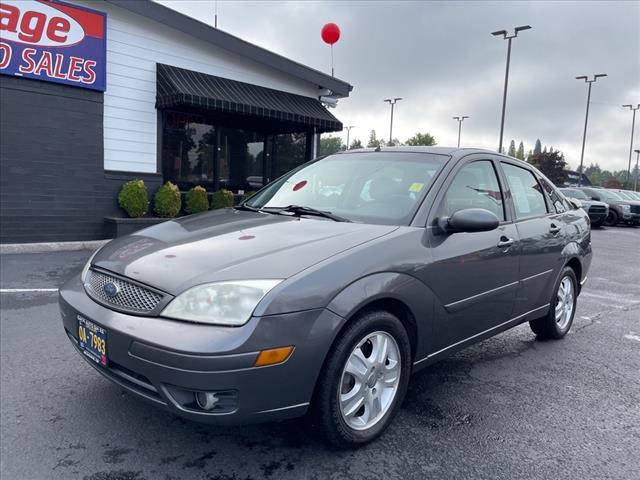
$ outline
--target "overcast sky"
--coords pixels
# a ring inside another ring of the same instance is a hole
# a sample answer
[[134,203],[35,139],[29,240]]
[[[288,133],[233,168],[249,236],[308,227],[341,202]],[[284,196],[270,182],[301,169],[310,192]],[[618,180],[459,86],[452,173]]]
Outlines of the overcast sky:
[[[579,75],[609,74],[593,85],[584,165],[597,161],[604,169],[627,169],[632,115],[622,104],[640,104],[640,2],[590,1],[550,2],[485,2],[477,1],[455,2],[326,2],[218,1],[218,26],[229,33],[330,74],[330,50],[320,39],[320,29],[327,21],[339,24],[343,35],[334,48],[336,76],[351,83],[355,90],[332,111],[346,125],[355,125],[350,136],[366,143],[371,129],[386,140],[389,134],[389,106],[382,101],[388,97],[404,97],[396,106],[393,135],[403,141],[418,131],[434,134],[439,145],[456,146],[457,124],[452,115],[470,115],[463,125],[462,145],[497,149],[507,41],[491,36],[490,32],[527,24],[533,26],[513,41],[505,130],[505,149],[511,139],[524,141],[526,151],[532,148],[536,139],[563,151],[570,166],[574,169],[579,163],[586,102],[587,84],[574,78]],[[163,4],[213,25],[214,1],[161,0]],[[640,113],[634,143],[640,149]]]

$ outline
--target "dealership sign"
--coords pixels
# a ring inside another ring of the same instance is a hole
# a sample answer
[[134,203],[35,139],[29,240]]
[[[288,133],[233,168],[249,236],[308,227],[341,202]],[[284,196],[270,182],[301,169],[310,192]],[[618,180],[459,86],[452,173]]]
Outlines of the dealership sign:
[[0,73],[3,74],[59,83],[103,91],[106,89],[106,15],[101,12],[57,1],[41,0],[0,0]]

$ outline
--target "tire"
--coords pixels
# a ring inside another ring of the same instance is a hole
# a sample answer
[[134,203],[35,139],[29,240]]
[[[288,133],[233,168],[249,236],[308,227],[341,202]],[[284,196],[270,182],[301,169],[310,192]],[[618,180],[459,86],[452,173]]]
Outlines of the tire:
[[[411,348],[406,329],[397,317],[383,310],[373,310],[361,314],[341,332],[328,355],[319,377],[310,412],[310,419],[314,430],[333,446],[341,448],[354,448],[370,442],[380,436],[392,421],[405,395],[411,371]],[[386,338],[387,352],[382,362],[373,363],[374,351],[380,352]],[[367,372],[358,374],[361,381],[345,370],[350,359],[354,362],[348,365],[361,368],[348,368],[353,371],[360,370]],[[378,409],[379,413],[367,423],[367,417]],[[394,368],[399,368],[399,372],[393,372]],[[341,395],[344,402],[341,407]],[[353,392],[352,398],[347,397]]]
[[606,217],[603,217],[596,222],[591,224],[592,228],[599,228],[603,227],[605,223]]
[[[567,334],[571,327],[575,315],[578,289],[578,282],[574,270],[569,267],[565,267],[562,271],[553,291],[553,296],[550,303],[550,308],[548,314],[544,316],[529,322],[532,331],[536,334],[538,339],[561,339]],[[568,294],[565,292],[570,291],[570,299],[567,303]],[[561,298],[564,298],[563,303],[560,303]],[[556,311],[561,307],[561,312]],[[559,320],[556,315],[560,315]]]
[[610,209],[608,214],[604,221],[605,225],[610,227],[612,226],[616,226],[619,222],[619,217],[618,213],[614,210]]

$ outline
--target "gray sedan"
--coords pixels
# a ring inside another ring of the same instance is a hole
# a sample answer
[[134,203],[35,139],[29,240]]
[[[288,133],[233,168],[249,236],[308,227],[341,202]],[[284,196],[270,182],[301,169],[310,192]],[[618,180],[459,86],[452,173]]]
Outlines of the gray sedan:
[[485,150],[401,147],[343,152],[310,162],[272,182],[239,207],[172,220],[108,243],[91,258],[82,273],[59,290],[64,330],[81,356],[101,374],[141,398],[191,420],[219,424],[271,421],[307,415],[315,430],[335,446],[354,447],[375,439],[386,429],[403,400],[411,374],[464,347],[527,321],[538,337],[561,339],[571,327],[578,297],[591,261],[590,227],[586,212],[571,205],[542,174],[526,163]]

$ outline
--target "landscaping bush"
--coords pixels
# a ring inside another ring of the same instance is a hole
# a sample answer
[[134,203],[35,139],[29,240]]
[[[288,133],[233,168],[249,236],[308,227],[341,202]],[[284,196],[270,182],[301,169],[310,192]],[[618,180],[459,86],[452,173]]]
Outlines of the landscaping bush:
[[177,186],[168,181],[159,188],[154,197],[154,210],[159,217],[169,218],[174,217],[180,212],[181,206],[181,197],[180,192]]
[[234,196],[232,192],[228,190],[223,189],[218,191],[217,191],[212,194],[211,205],[212,210],[230,207],[232,207],[234,203]]
[[149,203],[147,190],[143,180],[137,179],[124,183],[118,195],[118,202],[120,207],[126,211],[129,217],[136,218],[144,216],[147,212]]
[[199,186],[195,186],[188,191],[186,195],[186,206],[185,210],[187,214],[192,214],[201,212],[209,210],[209,203],[207,193],[203,187]]

